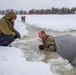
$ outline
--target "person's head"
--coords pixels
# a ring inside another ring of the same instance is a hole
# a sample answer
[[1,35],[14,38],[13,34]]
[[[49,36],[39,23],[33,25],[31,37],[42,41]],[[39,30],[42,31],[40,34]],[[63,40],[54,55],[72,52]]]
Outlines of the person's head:
[[46,34],[44,30],[42,30],[38,32],[38,36],[42,39],[46,37]]
[[17,17],[15,13],[13,12],[9,12],[5,14],[4,18],[11,22],[11,23],[15,23],[13,22],[15,21]]

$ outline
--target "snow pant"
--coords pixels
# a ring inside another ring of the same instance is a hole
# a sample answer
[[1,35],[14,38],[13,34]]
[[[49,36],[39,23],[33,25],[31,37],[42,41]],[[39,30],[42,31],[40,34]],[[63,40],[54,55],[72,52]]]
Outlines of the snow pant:
[[0,46],[7,46],[15,40],[14,36],[8,35],[0,34]]

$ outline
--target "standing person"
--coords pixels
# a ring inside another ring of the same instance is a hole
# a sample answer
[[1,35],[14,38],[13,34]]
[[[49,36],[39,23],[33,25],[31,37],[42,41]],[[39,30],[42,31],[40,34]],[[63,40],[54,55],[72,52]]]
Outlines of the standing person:
[[21,16],[21,20],[23,23],[23,16]]
[[45,50],[56,51],[56,47],[55,40],[51,35],[48,35],[44,32],[46,31],[41,30],[43,31],[39,31],[38,34],[38,36],[42,39],[42,43],[44,44],[40,45],[39,46],[40,51],[41,50]]
[[14,23],[17,17],[15,13],[13,12],[8,12],[8,13],[4,15],[6,16],[3,16],[0,20],[0,46],[7,46],[15,40],[15,39],[20,38],[20,36],[19,32],[15,30],[14,25]]
[[24,24],[25,22],[26,16],[21,16],[21,20]]
[[25,23],[26,16],[23,16],[23,22]]

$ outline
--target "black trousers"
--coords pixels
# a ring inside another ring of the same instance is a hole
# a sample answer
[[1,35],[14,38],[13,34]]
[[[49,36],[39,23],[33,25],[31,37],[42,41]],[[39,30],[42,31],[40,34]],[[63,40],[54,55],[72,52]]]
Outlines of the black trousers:
[[0,46],[7,46],[15,40],[14,36],[8,35],[0,34]]

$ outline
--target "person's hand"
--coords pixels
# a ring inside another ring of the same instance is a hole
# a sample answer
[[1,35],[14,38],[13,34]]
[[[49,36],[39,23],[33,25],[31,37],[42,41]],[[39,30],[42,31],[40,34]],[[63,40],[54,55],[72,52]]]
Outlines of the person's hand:
[[16,33],[15,38],[15,39],[19,38],[20,40],[21,37],[19,32],[18,31],[14,32]]
[[39,45],[39,49],[42,50],[44,50],[44,45]]

